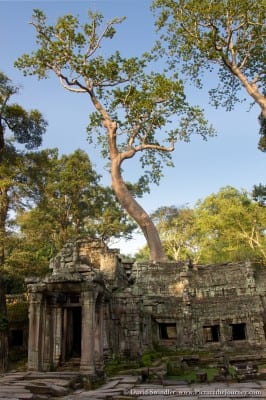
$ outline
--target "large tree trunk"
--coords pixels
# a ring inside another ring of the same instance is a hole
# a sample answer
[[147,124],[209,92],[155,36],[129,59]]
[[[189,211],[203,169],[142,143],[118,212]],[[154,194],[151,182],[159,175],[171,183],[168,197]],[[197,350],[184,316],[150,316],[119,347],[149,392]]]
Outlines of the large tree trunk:
[[104,127],[107,129],[108,135],[109,153],[111,162],[111,170],[112,186],[118,200],[121,205],[140,227],[146,239],[150,252],[150,257],[151,261],[162,261],[166,259],[158,232],[150,217],[142,207],[137,202],[133,197],[125,184],[121,174],[121,165],[124,160],[132,157],[135,155],[136,151],[132,148],[124,152],[119,152],[116,140],[117,122],[112,120],[106,111],[95,96],[92,90],[90,94],[92,101],[97,111],[101,112],[104,122]]
[[146,239],[148,246],[150,250],[150,257],[151,261],[162,261],[166,259],[164,252],[158,232],[149,215],[145,211],[137,202],[133,197],[127,188],[123,180],[121,173],[121,163],[119,157],[112,158],[111,166],[112,186],[118,200],[122,206],[127,212],[137,223],[141,229]]

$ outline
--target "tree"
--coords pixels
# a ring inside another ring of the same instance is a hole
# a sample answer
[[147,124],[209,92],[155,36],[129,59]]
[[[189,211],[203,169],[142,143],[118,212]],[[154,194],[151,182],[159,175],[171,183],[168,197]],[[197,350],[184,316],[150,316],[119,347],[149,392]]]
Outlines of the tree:
[[260,137],[258,145],[259,150],[263,151],[261,152],[266,152],[266,119],[262,113],[261,113],[259,117],[260,128],[259,133]]
[[210,263],[234,261],[239,261],[247,259],[266,262],[266,238],[265,234],[266,218],[265,207],[254,201],[250,195],[244,190],[240,191],[232,187],[228,186],[220,190],[217,194],[213,194],[198,202],[195,210],[197,229],[200,241],[200,261],[203,263]]
[[169,207],[161,207],[153,213],[153,218],[155,219],[157,228],[160,234],[165,251],[169,258],[178,261],[182,260],[183,261],[193,260],[197,263],[197,254],[199,246],[198,239],[195,228],[195,219],[194,210],[186,207],[178,208],[174,206]]
[[266,185],[262,185],[261,183],[258,185],[254,185],[253,189],[252,194],[253,199],[257,202],[262,206],[266,206]]
[[87,235],[100,238],[106,242],[115,237],[125,236],[129,237],[136,226],[128,217],[115,198],[112,189],[103,187],[99,183],[100,176],[94,170],[87,154],[81,150],[77,150],[71,154],[59,157],[57,149],[47,150],[30,154],[30,161],[27,178],[27,185],[31,194],[31,203],[29,207],[18,212],[15,220],[16,228],[12,235],[5,264],[9,274],[13,276],[13,271],[18,271],[21,278],[33,273],[38,274],[46,273],[49,261],[62,247],[65,242],[72,237]]
[[38,110],[33,110],[27,111],[18,104],[10,102],[11,97],[19,93],[18,87],[16,87],[6,75],[0,72],[0,157],[2,157],[3,150],[7,142],[7,134],[12,132],[13,136],[8,135],[8,139],[16,142],[20,144],[24,144],[26,149],[33,149],[39,147],[42,141],[42,136],[46,130],[47,124]]
[[[197,264],[210,264],[250,260],[266,263],[266,237],[265,233],[266,217],[264,199],[265,190],[264,186],[257,186],[258,191],[253,191],[252,196],[247,192],[228,186],[198,202],[194,208],[161,207],[152,215],[162,238],[162,242],[167,255],[171,259],[184,261],[189,260]],[[136,255],[142,260],[145,256],[145,248]]]
[[[157,20],[157,27],[163,31],[162,40],[168,44],[167,50],[172,68],[178,68],[181,59],[183,63],[183,72],[188,75],[189,79],[193,78],[198,86],[202,87],[202,76],[204,71],[211,71],[215,68],[219,80],[218,87],[210,90],[212,104],[217,108],[220,104],[228,110],[233,109],[235,103],[242,99],[238,95],[239,90],[243,87],[250,98],[258,104],[261,110],[261,121],[265,127],[266,109],[265,87],[266,79],[266,72],[265,68],[266,50],[265,42],[266,34],[266,1],[242,0],[218,0],[214,1],[204,0],[200,1],[194,0],[153,0],[153,10],[159,10],[159,16]],[[259,149],[265,149],[265,131],[259,143]]]
[[[37,51],[21,57],[14,64],[26,74],[35,75],[39,78],[46,78],[49,71],[55,73],[63,87],[68,91],[87,94],[95,110],[90,115],[88,133],[90,141],[101,146],[103,156],[110,161],[110,171],[112,179],[112,186],[118,200],[122,206],[141,228],[149,246],[152,260],[161,260],[165,258],[158,233],[150,217],[132,195],[122,176],[122,164],[138,154],[144,171],[141,181],[158,183],[161,177],[163,163],[171,165],[171,153],[177,140],[189,140],[191,133],[198,133],[205,138],[214,132],[208,126],[200,109],[189,105],[185,98],[183,85],[175,73],[172,77],[165,74],[147,72],[149,56],[138,58],[123,58],[118,51],[108,57],[104,58],[99,50],[105,43],[104,39],[113,38],[116,24],[122,22],[123,18],[114,18],[103,27],[103,15],[89,12],[89,22],[82,25],[72,14],[61,17],[54,26],[47,25],[46,16],[39,10],[34,10],[32,22],[37,34]],[[175,126],[171,125],[172,118],[175,118]]]
[[0,72],[0,371],[6,371],[8,363],[8,329],[7,314],[5,298],[5,281],[3,272],[5,261],[5,253],[9,235],[8,228],[9,211],[11,207],[15,208],[20,207],[25,196],[24,173],[27,160],[23,153],[19,151],[15,148],[14,143],[24,144],[27,149],[31,149],[37,147],[41,144],[41,139],[47,125],[39,111],[35,110],[28,112],[23,109],[20,105],[10,103],[12,96],[18,93],[18,89],[10,80],[7,76]]

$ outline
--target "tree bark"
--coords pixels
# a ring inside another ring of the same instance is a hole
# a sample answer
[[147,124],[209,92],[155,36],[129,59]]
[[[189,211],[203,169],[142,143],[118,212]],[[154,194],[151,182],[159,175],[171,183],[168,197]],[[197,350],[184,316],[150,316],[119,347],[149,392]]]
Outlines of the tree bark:
[[116,131],[117,127],[115,122],[111,122],[105,125],[108,131],[110,156],[111,160],[111,170],[112,186],[118,200],[122,206],[133,219],[137,222],[143,233],[150,251],[150,261],[162,261],[166,259],[159,235],[157,230],[150,217],[146,212],[133,197],[124,182],[121,172],[121,166],[124,159],[133,157],[135,151],[124,153],[119,153],[116,144]]
[[123,180],[121,173],[121,166],[119,160],[113,158],[111,168],[112,186],[118,200],[122,206],[127,212],[137,223],[140,227],[146,239],[148,246],[150,250],[150,257],[151,261],[162,261],[166,259],[158,232],[150,217],[142,207],[138,203],[133,197],[129,191]]
[[164,261],[167,259],[164,252],[158,232],[150,217],[146,212],[133,197],[124,182],[121,172],[121,168],[122,162],[126,159],[132,158],[137,151],[130,147],[128,151],[120,152],[117,147],[117,138],[116,134],[117,128],[117,123],[111,120],[110,116],[98,100],[92,90],[90,92],[91,99],[97,111],[101,113],[104,121],[104,126],[107,130],[108,134],[108,138],[109,152],[111,164],[111,176],[113,189],[118,200],[121,205],[140,227],[146,239],[150,252],[150,260],[155,262],[160,261]]
[[252,82],[249,82],[247,78],[237,66],[227,64],[226,63],[227,67],[229,65],[229,68],[232,72],[240,81],[244,87],[247,92],[261,108],[262,115],[266,118],[266,99],[264,95],[260,93],[257,85],[256,81]]

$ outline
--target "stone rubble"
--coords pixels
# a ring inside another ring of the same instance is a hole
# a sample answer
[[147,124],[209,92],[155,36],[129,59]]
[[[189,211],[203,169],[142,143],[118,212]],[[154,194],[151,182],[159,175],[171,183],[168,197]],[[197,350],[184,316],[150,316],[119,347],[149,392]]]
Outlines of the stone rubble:
[[54,400],[58,399],[65,400],[158,400],[166,399],[184,400],[221,399],[233,400],[243,398],[247,400],[266,399],[266,381],[226,382],[221,382],[198,384],[189,384],[185,382],[167,382],[160,384],[140,383],[140,377],[136,376],[118,376],[111,379],[106,383],[100,387],[94,390],[87,390],[83,388],[77,389],[73,389],[73,382],[80,379],[80,375],[76,373],[69,374],[61,373],[10,373],[0,377],[0,400]]

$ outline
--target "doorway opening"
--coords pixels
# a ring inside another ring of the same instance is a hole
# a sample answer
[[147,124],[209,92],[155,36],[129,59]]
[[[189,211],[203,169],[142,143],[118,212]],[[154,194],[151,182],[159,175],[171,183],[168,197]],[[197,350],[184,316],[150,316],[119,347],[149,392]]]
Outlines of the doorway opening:
[[75,307],[68,307],[64,309],[64,321],[63,352],[63,360],[66,361],[70,360],[72,358],[81,358],[81,332],[82,314],[80,305]]

